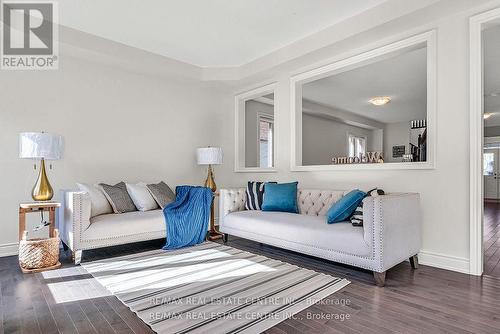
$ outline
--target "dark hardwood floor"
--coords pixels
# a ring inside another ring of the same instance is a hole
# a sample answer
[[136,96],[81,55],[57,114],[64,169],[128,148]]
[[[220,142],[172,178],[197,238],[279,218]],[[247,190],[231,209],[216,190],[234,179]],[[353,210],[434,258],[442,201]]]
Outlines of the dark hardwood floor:
[[483,229],[484,241],[484,274],[493,276],[500,277],[500,203],[496,202],[488,202],[490,201],[484,203],[484,225]]
[[[272,328],[266,333],[485,333],[500,333],[500,279],[492,277],[475,277],[424,266],[412,271],[408,262],[403,263],[388,271],[385,288],[374,286],[372,273],[241,239],[230,237],[228,245],[332,275],[349,279],[352,283],[345,288]],[[62,253],[63,268],[55,271],[35,274],[22,274],[18,267],[16,256],[0,258],[0,333],[151,333],[150,329],[115,297],[110,295],[89,275],[79,266],[74,266],[70,263],[69,254]],[[83,260],[87,261],[155,249],[162,245],[161,240],[85,252]]]

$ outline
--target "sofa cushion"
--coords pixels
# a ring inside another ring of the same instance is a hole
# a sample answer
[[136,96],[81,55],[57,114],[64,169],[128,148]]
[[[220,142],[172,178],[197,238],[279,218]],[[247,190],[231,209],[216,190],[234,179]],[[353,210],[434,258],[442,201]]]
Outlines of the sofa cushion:
[[148,211],[160,208],[152,196],[145,183],[140,183],[134,184],[126,183],[126,187],[129,194],[134,204],[139,211]]
[[252,240],[252,235],[266,236],[279,240],[283,240],[327,250],[331,250],[358,256],[371,256],[371,249],[364,239],[364,233],[362,228],[355,227],[348,221],[335,224],[326,224],[326,217],[279,212],[251,211],[232,212],[225,217],[223,223],[223,230],[230,234],[230,230],[239,231],[238,235]]
[[163,211],[158,209],[144,212],[138,211],[131,212],[120,214],[109,214],[92,217],[90,226],[83,232],[83,239],[92,240],[123,237],[156,232],[161,231],[165,232],[166,230],[165,217],[164,219]]
[[327,213],[327,221],[329,224],[341,222],[348,220],[352,215],[356,209],[358,205],[362,201],[366,194],[366,193],[356,189],[357,190],[353,190],[340,199],[335,203],[332,206]]
[[113,210],[109,202],[105,196],[101,188],[96,185],[93,186],[88,184],[81,183],[77,183],[77,186],[80,190],[89,194],[91,203],[91,217],[97,216],[102,214],[106,214],[113,213]]
[[176,199],[176,195],[175,194],[171,189],[165,182],[161,181],[160,183],[156,184],[147,184],[147,187],[151,194],[154,199],[162,209],[167,205],[172,202]]
[[113,208],[114,213],[121,213],[137,211],[136,207],[127,191],[126,185],[123,181],[114,185],[110,185],[102,183],[98,184],[102,187],[104,194]]
[[[249,181],[247,184],[246,195],[245,210],[261,210],[262,207],[265,188],[265,182]],[[268,182],[271,183],[277,183],[275,182]]]
[[272,183],[265,183],[265,193],[262,208],[263,211],[278,211],[285,212],[298,213],[297,200],[297,188],[298,182],[294,182],[290,183],[284,183],[280,184]]
[[[353,226],[363,226],[363,204],[364,198],[358,205],[356,209],[350,218],[350,220]],[[385,192],[381,189],[375,188],[375,189],[368,191],[365,197],[371,197],[369,196],[375,197],[380,196],[385,194]]]

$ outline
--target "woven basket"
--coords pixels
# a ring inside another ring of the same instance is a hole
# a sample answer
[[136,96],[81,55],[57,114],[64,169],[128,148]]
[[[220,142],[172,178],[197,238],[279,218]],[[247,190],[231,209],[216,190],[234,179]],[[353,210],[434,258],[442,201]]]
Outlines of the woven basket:
[[31,239],[27,239],[27,231],[24,231],[22,239],[19,243],[19,263],[21,268],[29,270],[45,268],[53,266],[57,264],[59,260],[59,244],[60,242],[58,230],[55,228],[53,237],[45,239],[37,238]]

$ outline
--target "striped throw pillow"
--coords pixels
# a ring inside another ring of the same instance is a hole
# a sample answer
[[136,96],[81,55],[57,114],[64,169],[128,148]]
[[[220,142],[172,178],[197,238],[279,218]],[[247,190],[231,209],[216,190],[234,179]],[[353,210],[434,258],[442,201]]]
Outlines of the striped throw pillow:
[[[261,210],[263,201],[264,192],[264,188],[265,182],[256,182],[250,181],[247,186],[246,193],[246,197],[245,210]],[[270,183],[276,183],[275,181]]]
[[[362,203],[360,203],[351,217],[350,220],[353,226],[363,226],[363,201],[360,202]],[[376,188],[367,192],[365,198],[369,196],[374,196],[372,197],[383,195],[385,194],[383,190],[381,189]]]

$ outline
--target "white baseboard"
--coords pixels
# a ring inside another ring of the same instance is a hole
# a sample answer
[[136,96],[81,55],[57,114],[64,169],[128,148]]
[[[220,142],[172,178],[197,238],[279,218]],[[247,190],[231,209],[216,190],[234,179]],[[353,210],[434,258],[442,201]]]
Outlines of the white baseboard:
[[4,244],[0,245],[0,257],[10,256],[17,255],[18,253],[18,243],[11,243],[7,244]]
[[[423,250],[419,254],[419,262],[420,264],[458,272],[462,273],[469,274],[469,260],[466,258],[451,256]],[[18,254],[18,243],[11,243],[7,244],[0,245],[0,257],[11,256]]]
[[458,257],[422,250],[418,256],[420,264],[458,272],[468,274],[470,273],[469,268],[469,259],[460,257]]

